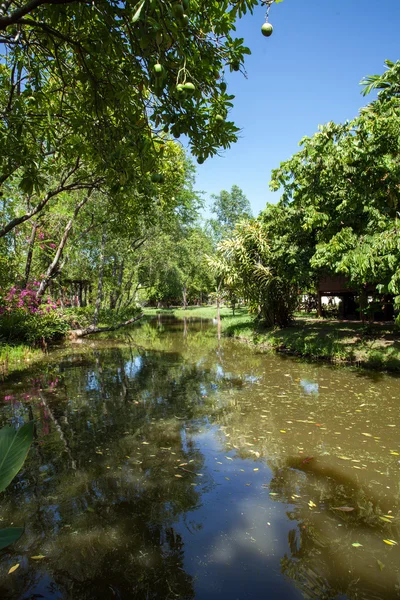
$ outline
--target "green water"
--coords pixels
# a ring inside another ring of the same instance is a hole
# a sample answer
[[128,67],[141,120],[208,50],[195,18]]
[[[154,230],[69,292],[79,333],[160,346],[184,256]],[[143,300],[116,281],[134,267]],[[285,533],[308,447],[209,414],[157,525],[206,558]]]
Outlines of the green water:
[[[113,338],[91,339],[53,351],[42,365],[8,376],[1,385],[0,421],[16,424],[36,418],[36,438],[24,468],[0,500],[0,517],[3,526],[26,524],[22,540],[0,554],[0,599],[40,599],[240,600],[289,599],[390,599],[400,597],[400,450],[399,379],[385,375],[309,364],[273,355],[261,355],[230,339],[218,342],[216,329],[206,322],[154,321]],[[18,563],[18,569],[9,575],[8,570]]]

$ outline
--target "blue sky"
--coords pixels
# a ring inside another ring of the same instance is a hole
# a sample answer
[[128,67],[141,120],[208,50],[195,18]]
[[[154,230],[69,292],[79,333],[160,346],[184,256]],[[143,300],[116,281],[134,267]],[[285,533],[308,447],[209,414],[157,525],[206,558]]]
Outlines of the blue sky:
[[384,59],[400,60],[400,0],[347,0],[343,3],[336,0],[285,0],[280,4],[272,6],[269,21],[274,25],[274,34],[269,38],[262,37],[260,29],[265,17],[265,9],[258,7],[252,15],[247,15],[237,25],[237,35],[245,38],[245,44],[253,51],[246,64],[248,80],[239,73],[227,74],[228,91],[236,96],[234,108],[231,117],[242,130],[238,143],[220,157],[209,159],[197,168],[196,189],[205,191],[207,200],[211,194],[236,184],[242,188],[251,203],[255,215],[262,210],[267,202],[277,202],[280,194],[269,192],[270,171],[298,150],[298,142],[305,135],[312,135],[320,124],[331,120],[341,122],[354,117],[367,100],[361,95],[360,80],[366,75],[384,72]]

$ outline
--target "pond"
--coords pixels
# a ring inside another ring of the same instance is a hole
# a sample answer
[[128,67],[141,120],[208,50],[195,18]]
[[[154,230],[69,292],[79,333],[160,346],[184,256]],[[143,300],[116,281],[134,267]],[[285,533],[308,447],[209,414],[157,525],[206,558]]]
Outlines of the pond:
[[[36,420],[35,440],[23,469],[2,497],[0,512],[2,526],[25,524],[24,537],[0,555],[0,598],[13,600],[46,599],[234,600],[289,599],[390,599],[400,597],[400,452],[399,379],[382,374],[315,365],[280,356],[259,353],[229,338],[218,342],[216,328],[206,321],[153,320],[114,337],[90,339],[53,350],[42,364],[11,374],[1,383],[1,423],[20,424],[32,418]],[[10,575],[7,571],[16,564],[21,566]]]

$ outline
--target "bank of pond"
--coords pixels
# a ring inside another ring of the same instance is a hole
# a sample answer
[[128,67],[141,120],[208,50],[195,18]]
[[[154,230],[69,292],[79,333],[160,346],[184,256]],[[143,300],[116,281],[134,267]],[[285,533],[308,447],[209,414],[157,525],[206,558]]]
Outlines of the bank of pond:
[[198,600],[281,598],[287,600],[304,598],[389,599],[399,597],[400,488],[399,403],[400,381],[397,376],[374,371],[345,369],[270,353],[261,353],[231,337],[218,335],[218,326],[205,319],[184,320],[159,315],[127,329],[58,345],[39,361],[4,375],[0,393],[0,425],[35,422],[34,441],[23,468],[3,495],[0,510],[2,523],[26,527],[20,540],[0,553],[0,597],[12,600],[29,598],[98,600],[105,597]]

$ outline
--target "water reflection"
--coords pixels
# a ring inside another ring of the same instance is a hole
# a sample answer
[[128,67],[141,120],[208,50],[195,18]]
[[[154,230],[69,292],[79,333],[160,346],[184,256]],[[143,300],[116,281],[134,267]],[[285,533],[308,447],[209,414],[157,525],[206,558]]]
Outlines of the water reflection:
[[[4,496],[0,509],[2,522],[26,525],[22,541],[3,553],[0,563],[0,595],[6,599],[51,598],[74,599],[122,598],[148,599],[301,598],[397,598],[399,594],[399,547],[386,542],[400,542],[398,527],[399,501],[398,380],[385,377],[374,380],[355,373],[256,354],[230,340],[217,340],[216,329],[202,323],[157,320],[120,337],[91,341],[57,351],[45,364],[8,378],[2,388],[1,422],[21,423],[33,416],[37,421],[35,442],[23,472]],[[10,566],[21,564],[15,574],[7,575]]]

